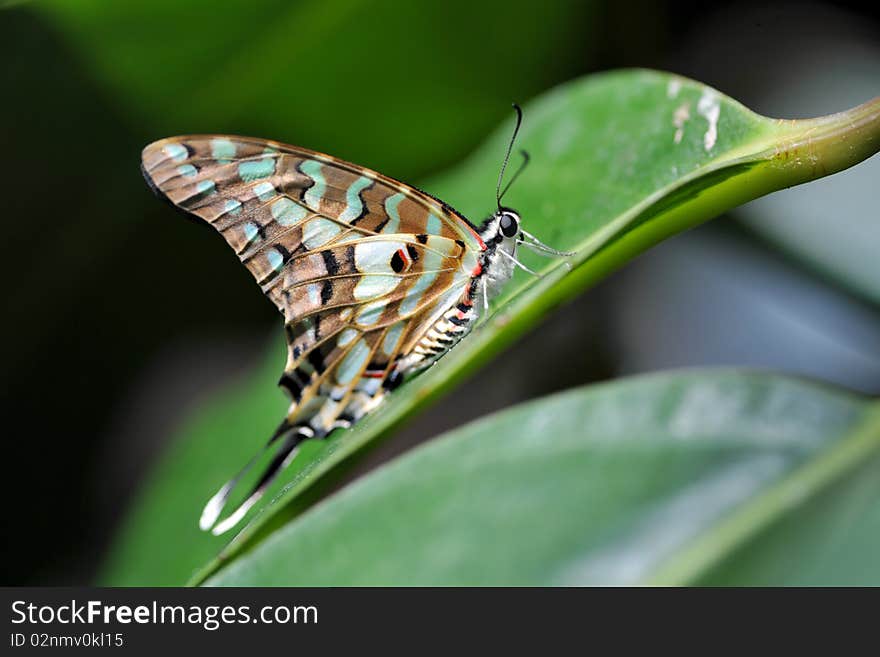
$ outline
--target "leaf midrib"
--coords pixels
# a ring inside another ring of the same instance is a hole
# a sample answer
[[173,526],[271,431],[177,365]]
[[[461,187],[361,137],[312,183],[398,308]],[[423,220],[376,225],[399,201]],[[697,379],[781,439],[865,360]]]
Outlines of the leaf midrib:
[[688,547],[660,564],[644,584],[655,585],[682,586],[695,583],[712,568],[748,541],[780,520],[789,512],[816,497],[836,483],[847,473],[856,469],[880,452],[880,402],[872,402],[857,426],[845,439],[835,441],[834,445],[749,501],[715,524],[690,543]]

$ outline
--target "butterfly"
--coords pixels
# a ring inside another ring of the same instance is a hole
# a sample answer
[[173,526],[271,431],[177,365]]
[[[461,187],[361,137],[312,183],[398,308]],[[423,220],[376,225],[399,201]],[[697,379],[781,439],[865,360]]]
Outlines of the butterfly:
[[[287,414],[261,451],[208,501],[200,518],[200,527],[219,535],[237,524],[294,457],[305,439],[326,437],[333,429],[349,427],[379,406],[385,396],[405,379],[432,365],[466,335],[518,266],[534,274],[515,258],[520,244],[548,256],[569,256],[544,244],[522,228],[520,215],[500,201],[528,161],[528,155],[503,191],[501,185],[523,114],[515,104],[517,120],[496,185],[496,211],[477,227],[449,205],[416,188],[366,168],[304,148],[261,139],[224,135],[196,135],[167,138],[150,144],[142,152],[142,172],[152,191],[176,207],[205,221],[218,230],[284,317],[288,356],[279,384],[292,399]],[[217,522],[238,483],[255,462],[270,449],[270,461],[241,503],[223,521]]]

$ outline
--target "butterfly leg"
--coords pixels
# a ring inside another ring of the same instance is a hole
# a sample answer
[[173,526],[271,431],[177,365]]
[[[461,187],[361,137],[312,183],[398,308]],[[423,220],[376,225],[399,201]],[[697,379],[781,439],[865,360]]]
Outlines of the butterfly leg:
[[489,312],[489,300],[488,285],[487,278],[483,275],[482,280],[483,295],[482,293],[483,300],[484,312],[487,319]]

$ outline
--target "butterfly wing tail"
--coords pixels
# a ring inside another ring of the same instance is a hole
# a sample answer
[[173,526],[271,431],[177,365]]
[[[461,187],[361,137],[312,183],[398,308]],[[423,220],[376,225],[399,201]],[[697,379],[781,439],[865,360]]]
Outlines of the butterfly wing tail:
[[[231,479],[221,487],[218,491],[206,504],[201,515],[199,525],[204,532],[209,530],[215,535],[221,535],[236,525],[263,495],[268,487],[275,478],[295,457],[301,442],[314,436],[314,432],[310,427],[303,425],[291,425],[285,420],[277,429],[264,447]],[[241,480],[264,454],[274,447],[275,453],[246,497],[235,510],[223,519],[219,519],[233,492]]]

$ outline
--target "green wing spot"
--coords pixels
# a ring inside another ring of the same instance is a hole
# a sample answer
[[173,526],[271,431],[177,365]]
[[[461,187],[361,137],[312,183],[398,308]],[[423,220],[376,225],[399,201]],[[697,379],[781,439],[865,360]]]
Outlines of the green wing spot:
[[248,161],[240,163],[238,169],[240,178],[245,182],[249,182],[270,176],[275,172],[275,162],[274,158],[263,158],[255,161]]

